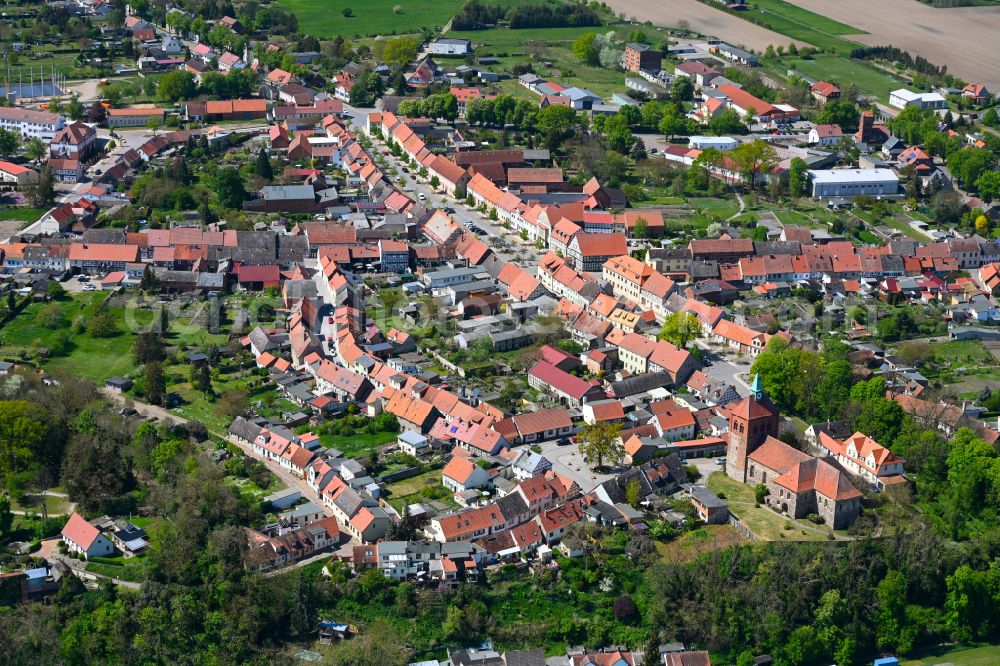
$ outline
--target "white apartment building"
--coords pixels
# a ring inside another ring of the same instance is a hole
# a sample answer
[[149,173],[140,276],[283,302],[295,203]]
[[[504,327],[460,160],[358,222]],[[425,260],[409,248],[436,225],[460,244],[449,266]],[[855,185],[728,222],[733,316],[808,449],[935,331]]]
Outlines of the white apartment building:
[[64,117],[58,114],[15,107],[0,107],[0,128],[16,132],[26,139],[37,137],[49,142],[65,125]]

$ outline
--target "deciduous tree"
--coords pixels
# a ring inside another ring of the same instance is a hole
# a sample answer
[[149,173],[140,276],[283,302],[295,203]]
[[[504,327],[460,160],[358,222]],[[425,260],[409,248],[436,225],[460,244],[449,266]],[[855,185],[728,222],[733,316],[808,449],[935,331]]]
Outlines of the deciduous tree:
[[624,457],[624,449],[620,440],[621,428],[620,424],[599,422],[594,424],[585,426],[580,432],[578,436],[580,451],[587,463],[595,467],[600,468],[604,466],[605,462],[615,465],[620,463]]

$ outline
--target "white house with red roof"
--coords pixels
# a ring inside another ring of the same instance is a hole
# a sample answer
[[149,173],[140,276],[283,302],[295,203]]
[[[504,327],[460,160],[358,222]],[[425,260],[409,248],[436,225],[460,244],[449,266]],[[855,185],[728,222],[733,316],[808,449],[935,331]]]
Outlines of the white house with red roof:
[[818,440],[818,445],[826,455],[831,456],[850,472],[865,479],[881,490],[888,484],[899,482],[904,471],[904,460],[894,455],[891,451],[863,433],[856,432],[842,442],[821,431]]
[[98,529],[87,521],[79,514],[74,512],[64,527],[61,533],[62,539],[70,552],[78,553],[86,558],[101,556],[110,556],[114,554],[115,550],[111,540]]
[[492,484],[492,478],[487,471],[469,460],[460,456],[454,456],[442,470],[442,484],[451,491],[457,492],[484,487]]
[[813,144],[824,145],[834,145],[838,143],[844,135],[840,126],[836,124],[820,124],[813,127],[810,131],[808,137],[809,142]]

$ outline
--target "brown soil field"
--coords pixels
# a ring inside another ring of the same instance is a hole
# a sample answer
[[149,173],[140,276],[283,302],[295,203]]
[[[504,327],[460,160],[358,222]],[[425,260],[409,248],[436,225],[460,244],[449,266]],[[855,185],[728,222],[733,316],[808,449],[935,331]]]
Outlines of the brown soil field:
[[935,65],[947,65],[950,72],[964,79],[984,83],[994,95],[1000,88],[1000,6],[990,6],[937,9],[913,0],[854,0],[786,0],[791,3],[863,30],[870,34],[850,35],[849,39],[869,45],[891,45],[924,57]]
[[607,0],[608,4],[617,12],[640,21],[649,21],[656,25],[674,27],[682,20],[687,21],[691,29],[704,35],[717,37],[733,45],[762,52],[769,44],[773,45],[795,43],[799,46],[804,46],[803,42],[795,40],[694,0]]

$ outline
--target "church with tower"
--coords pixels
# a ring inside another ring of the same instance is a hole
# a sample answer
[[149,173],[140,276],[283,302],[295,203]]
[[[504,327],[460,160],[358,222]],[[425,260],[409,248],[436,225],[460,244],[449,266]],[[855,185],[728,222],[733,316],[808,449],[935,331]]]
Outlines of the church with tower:
[[726,472],[729,477],[749,485],[763,484],[767,489],[766,504],[794,518],[803,518],[811,514],[819,514],[830,528],[841,529],[851,524],[860,513],[862,494],[853,484],[847,471],[832,458],[811,456],[778,439],[780,418],[779,412],[764,392],[762,383],[758,375],[753,378],[750,395],[732,405],[729,423]]

